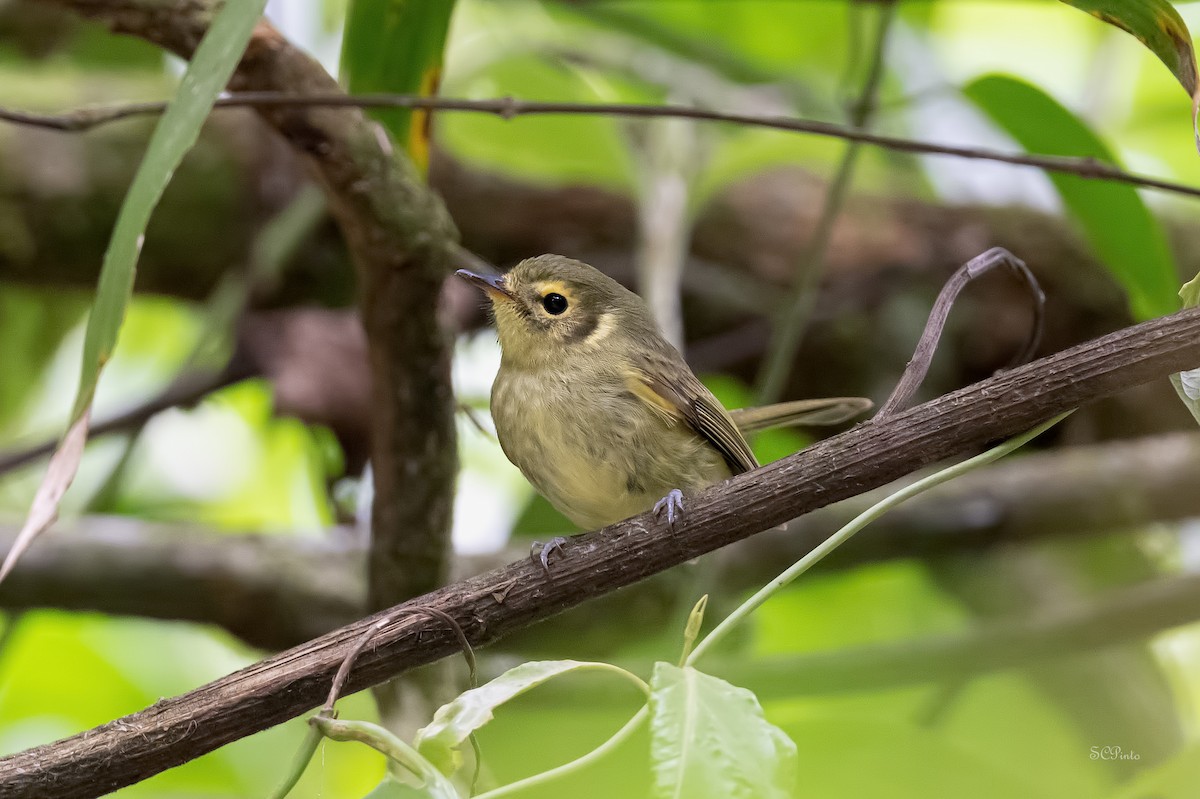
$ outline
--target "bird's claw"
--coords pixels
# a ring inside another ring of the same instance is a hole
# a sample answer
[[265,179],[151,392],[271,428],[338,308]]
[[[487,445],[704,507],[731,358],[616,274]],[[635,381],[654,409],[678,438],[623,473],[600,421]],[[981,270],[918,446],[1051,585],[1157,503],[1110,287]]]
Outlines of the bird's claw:
[[668,526],[673,532],[676,520],[682,515],[684,510],[683,495],[680,489],[672,489],[654,505],[653,510],[655,516],[661,518],[665,510]]
[[[563,553],[563,545],[567,542],[567,538],[562,536],[558,536],[545,543],[535,541],[531,547],[530,554],[530,559],[536,564],[540,563],[542,569],[546,576],[550,576],[550,566],[549,564],[550,556],[555,552]],[[537,553],[537,557],[535,560],[535,553]]]

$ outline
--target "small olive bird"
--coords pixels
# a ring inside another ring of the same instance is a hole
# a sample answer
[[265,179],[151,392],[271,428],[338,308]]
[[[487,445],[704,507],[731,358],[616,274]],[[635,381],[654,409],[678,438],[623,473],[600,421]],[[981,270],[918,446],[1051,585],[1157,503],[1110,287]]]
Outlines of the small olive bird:
[[[552,505],[584,530],[602,527],[652,508],[672,526],[683,507],[683,495],[759,466],[743,434],[787,424],[836,424],[868,409],[871,401],[854,397],[808,400],[728,412],[688,367],[680,353],[660,334],[643,299],[590,265],[558,255],[545,255],[524,260],[504,275],[483,275],[460,269],[456,274],[483,289],[490,302],[503,354],[491,394],[491,412],[503,452]],[[562,542],[558,539],[542,549],[542,565],[547,566],[549,552]]]

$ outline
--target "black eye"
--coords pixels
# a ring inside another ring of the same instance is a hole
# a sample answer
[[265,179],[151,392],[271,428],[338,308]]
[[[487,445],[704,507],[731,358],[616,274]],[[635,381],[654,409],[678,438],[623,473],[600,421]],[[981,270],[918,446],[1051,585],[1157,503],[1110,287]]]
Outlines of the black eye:
[[542,303],[545,310],[552,315],[558,315],[563,313],[568,307],[568,301],[563,295],[556,293],[549,293],[542,298]]

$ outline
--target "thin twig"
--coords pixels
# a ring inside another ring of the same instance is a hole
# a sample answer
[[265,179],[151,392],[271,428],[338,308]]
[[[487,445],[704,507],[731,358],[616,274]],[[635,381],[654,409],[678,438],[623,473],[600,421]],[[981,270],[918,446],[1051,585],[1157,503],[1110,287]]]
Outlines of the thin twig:
[[[1200,188],[1126,171],[1091,157],[1073,157],[1004,152],[987,148],[941,144],[856,130],[851,126],[784,116],[724,112],[672,104],[583,103],[528,101],[511,98],[473,99],[382,94],[348,95],[337,93],[316,93],[300,95],[269,92],[241,92],[218,100],[214,108],[252,107],[256,108],[315,107],[405,108],[453,112],[484,113],[510,119],[520,116],[553,115],[599,115],[629,117],[674,117],[768,128],[859,142],[899,152],[988,160],[1148,188],[1200,198]],[[154,101],[86,108],[60,114],[46,114],[0,108],[0,121],[67,132],[85,131],[118,120],[162,113],[166,103]]]
[[[240,365],[231,365],[231,367],[217,374],[196,373],[183,375],[171,384],[157,396],[131,409],[96,423],[91,427],[89,439],[93,441],[102,436],[117,432],[125,432],[139,429],[151,418],[164,411],[174,407],[194,405],[216,391],[251,376],[251,372]],[[51,439],[21,450],[8,453],[0,453],[0,476],[53,453],[58,443],[57,439]]]
[[1021,352],[1016,355],[1009,368],[1024,362],[1031,356],[1040,340],[1043,326],[1045,297],[1036,279],[1025,263],[1003,248],[996,247],[972,259],[954,273],[939,294],[914,353],[891,395],[878,412],[877,417],[882,418],[898,411],[907,405],[919,387],[927,373],[949,314],[957,297],[970,282],[998,268],[1006,267],[1013,271],[1029,290],[1033,303],[1033,318],[1030,334]]
[[[812,237],[796,268],[796,276],[791,296],[778,316],[775,331],[763,359],[757,383],[757,401],[764,405],[776,402],[781,398],[816,299],[818,286],[835,224],[844,206],[862,145],[861,141],[849,141],[828,190]],[[872,117],[883,74],[888,36],[895,14],[895,3],[890,1],[881,6],[867,75],[860,92],[850,109],[850,124],[855,131],[865,131]]]
[[457,638],[469,671],[469,684],[473,688],[478,686],[478,666],[474,651],[461,626],[448,614],[438,608],[419,606],[402,606],[386,614],[365,631],[344,658],[332,682],[329,694],[320,712],[324,715],[331,716],[355,662],[367,645],[383,628],[396,621],[407,616],[424,614],[443,622],[450,628]]

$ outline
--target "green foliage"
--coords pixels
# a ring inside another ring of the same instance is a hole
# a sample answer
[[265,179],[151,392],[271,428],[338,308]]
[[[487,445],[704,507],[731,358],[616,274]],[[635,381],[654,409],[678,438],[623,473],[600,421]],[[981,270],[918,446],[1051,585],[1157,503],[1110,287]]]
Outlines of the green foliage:
[[62,291],[50,297],[44,292],[16,286],[2,286],[0,290],[0,363],[4,363],[5,379],[0,382],[0,429],[4,429],[21,417],[32,388],[48,362],[59,347],[67,333],[86,313],[87,303],[83,295],[73,296]]
[[651,752],[655,797],[687,797],[691,799],[780,799],[791,795],[796,779],[796,745],[780,730],[766,721],[761,707],[752,693],[690,667],[679,667],[657,662],[651,682],[650,712]]
[[216,98],[224,88],[235,68],[267,0],[252,1],[224,6],[214,19],[212,26],[198,46],[175,96],[158,122],[138,171],[122,205],[101,270],[95,303],[89,316],[79,390],[72,413],[72,420],[79,419],[91,403],[102,368],[112,355],[131,294],[144,232],[154,208],[183,157],[195,142]]
[[[1179,752],[1173,757],[1142,774],[1112,793],[1110,799],[1136,799],[1152,796],[1162,799],[1189,799],[1195,794],[1196,786],[1200,784],[1200,745],[1193,744]],[[1118,746],[1096,746],[1088,752],[1093,762],[1111,762],[1115,759],[1137,757],[1136,751]]]
[[0,568],[1,580],[36,536],[55,520],[59,503],[77,472],[86,440],[90,410],[102,369],[112,356],[132,292],[137,264],[149,219],[177,167],[199,136],[200,128],[237,65],[267,0],[223,6],[200,42],[178,90],[156,126],[143,159],[122,204],[101,269],[96,296],[87,324],[80,382],[66,434],[51,459],[23,527]]
[[436,799],[440,796],[450,796],[458,799],[455,794],[439,793],[436,788],[432,790],[427,787],[416,787],[399,781],[389,775],[363,799]]
[[[1070,213],[1080,225],[1091,247],[1128,293],[1135,317],[1145,319],[1167,314],[1176,310],[1175,289],[1178,273],[1161,227],[1133,187],[1063,174],[1049,175]],[[1038,88],[1012,77],[992,75],[977,79],[964,88],[964,94],[1031,153],[1092,157],[1103,163],[1117,164],[1114,156],[1087,124]]]
[[[763,756],[755,779],[783,774],[770,749],[797,752],[796,797],[1071,797],[1090,799],[1192,796],[1197,779],[1195,746],[1119,785],[1109,762],[1089,758],[1093,745],[1138,741],[1095,741],[1019,670],[973,678],[962,685],[916,685],[877,691],[825,690],[753,676],[756,659],[802,657],[970,629],[973,614],[940,588],[919,561],[896,561],[844,571],[821,570],[771,599],[719,653],[752,675],[736,686],[696,671],[662,664],[664,699],[683,718],[707,718],[709,731]],[[864,50],[856,28],[867,11],[850,2],[747,0],[714,10],[710,0],[613,4],[462,0],[454,6],[456,56],[447,60],[449,93],[460,96],[606,101],[677,101],[839,119]],[[1200,164],[1179,130],[1178,80],[1186,86],[1190,49],[1177,17],[1165,2],[1073,2],[1111,17],[1150,48],[1097,49],[1123,36],[1059,5],[903,3],[898,10],[944,85],[969,82],[986,69],[1011,68],[1079,113],[1012,86],[991,96],[996,121],[1030,150],[1096,157],[1195,182]],[[196,522],[237,530],[315,529],[332,524],[326,483],[342,470],[328,432],[275,416],[269,384],[254,380],[221,392],[194,409],[163,415],[140,437],[110,509],[138,518]],[[0,751],[9,752],[78,732],[240,668],[260,656],[219,633],[195,627],[41,612],[25,616],[2,654]],[[613,682],[593,669],[566,684],[580,695],[570,703],[553,702],[554,690],[513,689],[559,671],[555,663],[529,663],[484,691],[481,706],[461,697],[448,705],[428,757],[451,767],[467,732],[477,731],[485,760],[482,788],[536,778],[511,795],[528,798],[647,796],[667,760],[652,755],[652,746],[678,758],[690,729],[668,724],[638,726],[597,758],[563,772],[556,769],[599,747],[636,711],[634,690],[614,701],[586,701],[591,684]],[[441,113],[436,135],[453,158],[530,183],[580,184],[631,193],[639,180],[632,124],[608,118],[502,118]],[[0,37],[5,104],[55,108],[104,97],[159,97],[168,83],[159,49],[90,25],[73,34],[70,51],[44,63],[26,60],[19,37]],[[65,333],[82,313],[83,300],[5,286],[0,302],[0,421],[8,438],[43,431],[67,398],[59,368],[81,336]],[[431,92],[447,37],[451,3],[371,0],[324,2],[323,24],[346,15],[345,79],[352,91]],[[1125,286],[1140,316],[1171,311],[1176,280],[1159,224],[1136,193],[1076,179],[1062,197],[1096,252]],[[136,300],[105,372],[101,409],[142,398],[178,370],[201,326],[193,308],[170,300]],[[309,727],[297,719],[120,792],[120,797],[265,796]],[[688,201],[698,211],[733,184],[779,164],[825,174],[844,148],[840,141],[705,124],[704,158]],[[383,774],[383,759],[367,748],[324,744],[293,795],[399,797],[432,795]],[[929,195],[921,160],[867,150],[861,184],[871,194]],[[880,130],[924,138],[905,114],[925,100],[890,75],[880,109]],[[705,760],[670,787],[700,797],[745,766]],[[530,503],[517,529],[545,536],[575,529],[538,497]],[[83,507],[87,487],[107,476],[116,443],[89,451],[71,502]],[[751,442],[762,463],[784,456],[808,442],[794,431],[769,431]],[[0,258],[25,245],[15,198],[0,205]],[[1055,46],[1013,55],[1029,19],[1054,20]],[[418,149],[424,125],[404,111],[379,114],[401,145]],[[705,380],[730,407],[748,403],[750,395],[736,378],[715,374]],[[1193,667],[1196,634],[1184,631],[1165,640],[1182,671]],[[0,483],[6,508],[27,503],[31,476],[20,473]],[[646,656],[649,637],[629,618],[630,644],[612,657]],[[345,718],[374,719],[369,696],[343,700]],[[1179,690],[1179,721],[1195,723],[1188,682]],[[691,682],[702,685],[694,706],[676,702]],[[1199,277],[1184,288],[1185,306],[1200,300]],[[424,758],[402,753],[392,759],[420,772]],[[186,225],[169,231],[184,247],[196,244]],[[894,50],[888,68],[906,71],[913,61]],[[650,68],[659,53],[677,59],[656,76]],[[109,153],[89,166],[104,171],[122,159]],[[236,312],[219,311],[214,326],[228,328]],[[869,246],[892,245],[896,238],[884,230]],[[999,17],[1010,21],[1003,38],[989,27]],[[170,190],[212,191],[202,180]],[[1130,686],[1094,686],[1097,698]],[[404,752],[379,735],[379,749]],[[781,780],[762,792],[781,796]]]
[[[1189,410],[1198,423],[1200,423],[1200,367],[1171,375],[1170,379],[1180,399]],[[1200,273],[1183,286],[1179,292],[1184,308],[1193,308],[1200,305]]]
[[610,671],[621,675],[637,684],[645,691],[645,685],[636,677],[623,669],[604,663],[563,660],[530,662],[519,665],[481,687],[469,690],[438,710],[430,724],[418,731],[415,742],[416,749],[446,775],[451,775],[461,767],[462,761],[458,748],[477,730],[492,719],[494,709],[529,690],[557,677],[570,673],[591,670]]
[[[635,184],[635,169],[622,136],[622,122],[604,117],[522,117],[506,120],[479,114],[450,114],[439,118],[438,138],[449,150],[465,160],[485,168],[539,182],[554,183],[582,182],[617,189],[627,189]],[[497,96],[511,95],[529,99],[597,102],[629,99],[629,92],[616,83],[552,65],[541,59],[525,54],[504,56],[489,64],[486,74],[456,82],[456,94]]]
[[[341,62],[344,81],[348,91],[355,94],[380,93],[435,95],[439,86],[446,37],[455,3],[451,0],[351,0],[347,13]],[[428,167],[430,115],[426,112],[403,109],[374,109],[369,113],[384,124],[396,142],[403,146],[416,164],[424,171]]]
[[1061,0],[1131,34],[1154,53],[1169,69],[1189,95],[1195,97],[1198,91],[1196,58],[1187,26],[1178,12],[1167,0]]

